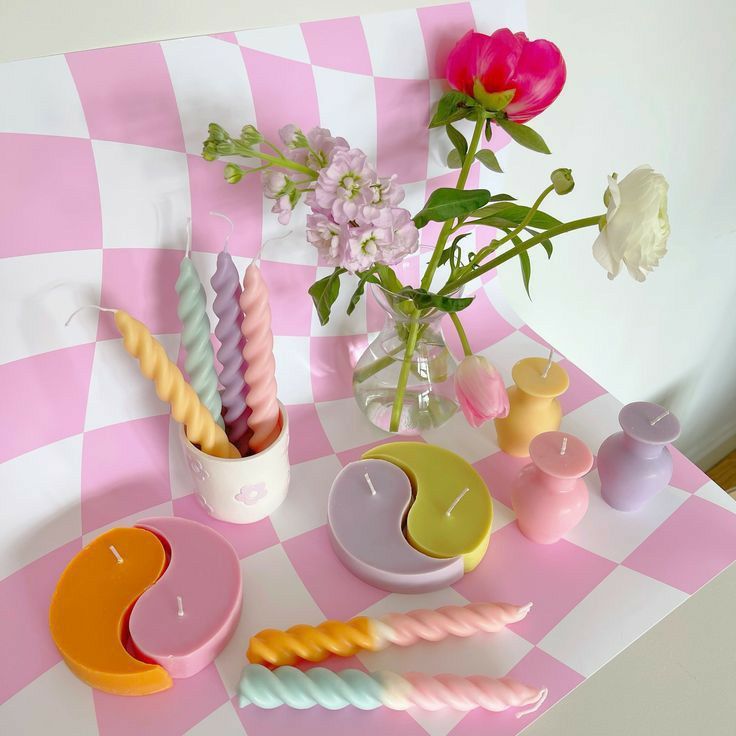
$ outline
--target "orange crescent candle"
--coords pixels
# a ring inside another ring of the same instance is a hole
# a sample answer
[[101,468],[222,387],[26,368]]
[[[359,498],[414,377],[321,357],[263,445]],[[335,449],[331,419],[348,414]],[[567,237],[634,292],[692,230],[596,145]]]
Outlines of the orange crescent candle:
[[163,667],[138,660],[126,651],[123,639],[127,634],[127,623],[131,608],[140,595],[158,579],[166,566],[166,551],[155,534],[141,528],[116,528],[98,537],[73,558],[61,576],[52,598],[49,616],[52,638],[70,669],[87,684],[100,690],[119,695],[145,695],[170,688],[173,680]]

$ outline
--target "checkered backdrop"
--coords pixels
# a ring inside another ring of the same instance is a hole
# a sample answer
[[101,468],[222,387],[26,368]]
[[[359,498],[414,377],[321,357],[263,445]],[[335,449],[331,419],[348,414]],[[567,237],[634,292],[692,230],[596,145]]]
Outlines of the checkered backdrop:
[[[304,213],[296,215],[290,236],[265,247],[262,268],[271,290],[279,391],[290,415],[293,479],[288,500],[271,518],[250,526],[223,525],[206,517],[196,503],[168,413],[125,352],[109,317],[88,309],[65,329],[66,316],[83,303],[125,308],[148,325],[175,360],[181,350],[174,285],[185,242],[185,218],[193,217],[193,258],[207,289],[228,225],[207,214],[212,209],[228,214],[237,225],[230,247],[242,271],[264,241],[284,232],[264,206],[257,179],[231,187],[222,181],[221,164],[206,163],[198,155],[210,120],[236,131],[249,120],[270,136],[285,122],[326,126],[368,152],[383,175],[397,172],[414,212],[435,187],[453,183],[454,175],[443,166],[448,144],[426,125],[431,104],[443,93],[443,63],[451,44],[473,24],[483,31],[525,23],[520,0],[453,5],[69,54],[0,65],[0,246],[3,299],[0,315],[0,403],[3,409],[0,534],[0,733],[134,734],[282,735],[296,729],[306,736],[337,734],[515,734],[539,715],[517,720],[510,714],[345,712],[238,709],[233,697],[249,636],[261,628],[479,600],[535,601],[530,617],[506,632],[368,655],[328,665],[513,676],[550,689],[548,708],[736,559],[736,514],[729,498],[676,451],[672,484],[638,514],[620,514],[602,503],[596,471],[589,476],[590,510],[581,525],[552,548],[526,542],[513,522],[509,493],[511,479],[524,462],[499,453],[492,425],[473,431],[460,416],[425,438],[463,454],[483,474],[494,496],[495,515],[490,550],[480,567],[452,588],[419,597],[389,594],[361,583],[341,566],[329,547],[324,514],[329,485],[340,467],[385,438],[361,417],[351,396],[351,366],[382,321],[375,303],[363,302],[348,320],[341,297],[329,326],[319,327],[305,289],[326,271],[304,239]],[[67,671],[47,632],[47,609],[55,581],[72,556],[105,528],[160,514],[194,518],[220,530],[233,544],[241,560],[245,594],[244,613],[235,638],[212,666],[160,695],[128,700],[88,689]],[[464,313],[474,347],[497,365],[509,384],[511,365],[521,357],[546,354],[547,345],[508,309],[493,274],[476,288],[474,305]],[[567,360],[562,362],[572,379],[564,398],[563,429],[581,437],[594,449],[617,427],[618,402]],[[499,192],[501,177],[475,169],[472,181]],[[422,238],[429,243],[436,231],[427,226]],[[494,149],[507,142],[497,134]]]

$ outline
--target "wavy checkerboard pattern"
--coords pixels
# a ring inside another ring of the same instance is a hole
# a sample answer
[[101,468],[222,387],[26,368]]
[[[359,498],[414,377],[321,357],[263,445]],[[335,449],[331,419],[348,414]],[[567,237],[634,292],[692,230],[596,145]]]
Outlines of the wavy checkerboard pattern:
[[[330,665],[513,676],[551,689],[547,709],[736,559],[736,514],[729,498],[677,452],[673,483],[638,515],[619,514],[602,503],[595,471],[590,475],[591,507],[581,526],[553,548],[535,546],[519,535],[510,510],[509,483],[523,462],[499,453],[492,426],[476,432],[458,416],[440,432],[423,437],[456,450],[479,469],[494,493],[496,513],[490,552],[479,568],[453,588],[421,597],[391,595],[361,583],[345,570],[330,551],[325,524],[326,495],[335,473],[365,449],[387,439],[362,420],[351,397],[350,367],[382,320],[371,301],[320,328],[305,291],[324,270],[304,240],[304,212],[297,215],[289,237],[266,246],[262,270],[271,287],[279,387],[292,424],[293,481],[287,503],[270,519],[244,528],[210,521],[196,503],[167,411],[124,351],[109,316],[84,311],[66,330],[63,321],[79,304],[96,303],[124,308],[147,323],[173,358],[181,351],[173,285],[184,247],[186,217],[193,216],[195,262],[207,286],[228,226],[207,213],[213,208],[234,218],[237,230],[230,246],[242,271],[263,241],[282,232],[261,198],[257,180],[230,187],[222,181],[221,166],[205,163],[198,154],[208,123],[213,119],[234,130],[251,120],[270,136],[286,121],[329,127],[368,152],[384,175],[397,171],[415,212],[431,190],[455,179],[443,164],[448,145],[426,126],[428,111],[443,89],[442,67],[451,43],[473,24],[484,30],[524,24],[520,0],[454,5],[70,54],[0,65],[0,250],[3,291],[0,350],[0,402],[6,427],[0,447],[2,502],[0,517],[0,732],[111,736],[190,733],[235,736],[362,734],[515,734],[540,714],[518,721],[508,714],[443,714],[236,709],[233,696],[249,635],[265,627],[481,600],[535,601],[533,614],[507,632],[372,654]],[[95,692],[78,682],[63,665],[46,629],[49,597],[60,571],[83,544],[111,526],[158,514],[174,514],[207,522],[232,541],[241,559],[245,590],[244,616],[235,638],[213,666],[161,695],[129,700]],[[524,356],[546,354],[547,345],[507,309],[494,275],[478,287],[465,319],[475,347],[497,364],[509,383],[512,363]],[[617,426],[618,401],[566,360],[571,379],[562,426],[596,448]],[[500,176],[474,170],[472,182],[500,191]],[[437,232],[427,227],[424,243]]]

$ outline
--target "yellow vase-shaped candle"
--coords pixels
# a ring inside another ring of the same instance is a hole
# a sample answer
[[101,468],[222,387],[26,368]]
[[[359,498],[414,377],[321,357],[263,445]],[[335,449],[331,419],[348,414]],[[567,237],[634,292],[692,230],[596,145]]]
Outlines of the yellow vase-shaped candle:
[[116,310],[114,314],[115,323],[123,338],[125,350],[139,361],[141,373],[154,381],[156,392],[160,399],[170,404],[173,417],[184,425],[189,441],[200,446],[205,453],[222,458],[239,458],[240,454],[235,446],[230,443],[225,432],[214,420],[209,411],[200,400],[193,388],[187,383],[178,367],[170,361],[162,345],[155,339],[144,325],[122,310]]
[[559,430],[562,413],[562,409],[557,398],[565,392],[569,385],[569,377],[560,365],[543,358],[526,358],[516,363],[511,373],[515,384],[508,392],[510,409],[507,417],[494,420],[499,448],[511,456],[525,457],[529,455],[529,446],[532,439],[543,432]]

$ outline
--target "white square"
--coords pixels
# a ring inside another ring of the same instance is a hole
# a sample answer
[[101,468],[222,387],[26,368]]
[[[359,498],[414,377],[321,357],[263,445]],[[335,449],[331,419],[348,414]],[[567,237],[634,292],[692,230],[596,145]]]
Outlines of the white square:
[[486,0],[472,0],[471,5],[477,30],[483,33],[490,34],[499,28],[508,27],[514,32],[525,30],[527,26],[525,3],[521,0],[506,0],[502,3],[493,3]]
[[[344,137],[351,146],[359,148],[366,153],[369,161],[375,166],[377,151],[377,125],[374,81],[372,77],[326,68],[315,66],[313,70],[322,126],[331,130],[334,135]],[[391,172],[377,172],[381,175],[387,175]]]
[[686,492],[669,486],[665,488],[640,509],[635,512],[616,511],[601,498],[600,479],[597,471],[593,471],[585,478],[589,491],[589,505],[585,517],[572,531],[565,535],[565,539],[601,556],[620,563],[632,552],[679,507],[691,495]]
[[162,504],[138,511],[126,517],[121,518],[96,529],[89,531],[83,535],[83,544],[86,546],[99,536],[108,531],[114,528],[125,527],[133,527],[139,521],[146,518],[165,517],[170,517],[174,515],[172,502],[168,501]]
[[624,567],[618,567],[572,610],[537,646],[543,650],[586,677],[590,676],[642,635],[687,598],[686,594],[665,584]]
[[377,77],[412,79],[427,79],[429,75],[424,39],[416,10],[412,8],[387,13],[363,15],[361,19],[371,59],[373,74]]
[[[491,535],[497,532],[510,523],[514,522],[516,518],[515,514],[512,509],[511,509],[495,498],[493,498],[493,514]],[[494,538],[491,536],[491,543]]]
[[[84,430],[88,431],[130,420],[169,414],[169,405],[165,402],[161,401],[156,394],[154,383],[140,373],[138,361],[129,355],[123,346],[123,339],[112,339],[98,342],[95,347]],[[180,342],[180,334],[156,335],[155,337],[163,346],[170,360],[176,363]]]
[[507,387],[513,386],[512,371],[513,367],[519,360],[529,357],[548,357],[545,348],[522,332],[515,331],[498,342],[479,352],[493,364],[500,373]]
[[608,393],[598,397],[576,409],[569,414],[563,416],[561,424],[561,430],[572,434],[585,442],[593,453],[597,454],[602,442],[613,433],[620,431],[620,426],[618,422],[618,415],[622,407],[621,403]]
[[333,480],[343,467],[334,454],[291,466],[291,478],[289,492],[284,502],[270,517],[271,522],[279,537],[283,541],[314,529],[327,523],[327,501]]
[[210,714],[194,727],[186,732],[186,736],[244,736],[244,732],[243,725],[238,716],[231,702],[226,702]]
[[93,696],[93,690],[77,678],[62,660],[38,677],[0,706],[0,732],[8,735],[17,734],[36,734],[55,733],[72,734],[76,736],[97,736],[98,732]]
[[517,329],[521,328],[525,323],[519,317],[508,302],[502,288],[501,281],[498,277],[495,277],[483,285],[483,287],[492,305],[498,314],[512,326]]
[[0,487],[4,488],[2,510],[0,517],[0,580],[55,549],[81,536],[81,516],[80,512],[81,490],[82,435],[76,435],[21,455],[0,465]]
[[3,308],[0,312],[0,332],[3,336],[0,352],[0,364],[72,346],[94,342],[100,313],[94,309],[83,309],[66,328],[65,321],[80,306],[100,303],[102,256],[102,250],[80,250],[13,257],[3,260]]
[[[351,274],[343,274],[340,278],[340,294],[332,306],[329,321],[325,326],[320,325],[319,318],[315,309],[311,310],[311,324],[310,331],[312,336],[364,335],[367,331],[366,318],[366,300],[374,297],[370,296],[371,284],[365,284],[364,293],[351,315],[347,315],[347,309],[354,292],[358,284],[358,278]],[[326,277],[334,271],[329,267],[320,267],[317,271],[316,280]]]
[[240,45],[248,48],[284,58],[306,63],[310,62],[308,51],[301,29],[299,25],[250,29],[236,32],[236,37]]
[[103,226],[103,246],[109,248],[154,248],[183,249],[186,242],[186,222],[190,214],[190,197],[186,154],[162,149],[129,144],[96,140],[92,142],[98,176]]
[[317,624],[325,618],[297,574],[281,545],[276,545],[243,559],[240,563],[243,577],[244,607],[246,614],[242,616],[233,637],[215,662],[230,697],[237,691],[250,637],[266,628],[286,629],[296,623]]
[[270,211],[274,205],[274,201],[263,197],[262,240],[263,245],[262,252],[264,261],[302,265],[315,266],[318,262],[318,250],[308,242],[306,236],[306,220],[308,209],[303,201],[299,202],[292,214],[288,225],[284,226],[279,223],[275,214]]
[[370,423],[362,413],[353,398],[346,398],[333,401],[316,403],[316,408],[323,428],[332,447],[338,453],[346,450],[375,442],[388,437],[388,433],[381,431]]
[[203,141],[208,137],[208,123],[216,122],[237,138],[244,124],[255,124],[255,114],[249,81],[246,72],[241,50],[237,45],[206,36],[161,42],[177,102],[187,153],[201,154]]
[[493,422],[487,422],[479,428],[473,428],[467,421],[460,410],[447,422],[439,428],[421,432],[421,436],[426,442],[442,446],[458,454],[471,464],[491,455],[497,450],[496,434]]
[[696,491],[694,495],[707,500],[733,513],[736,513],[736,500],[732,497],[722,488],[713,481],[709,481]]
[[287,336],[275,335],[274,340],[274,357],[276,365],[276,377],[278,397],[284,405],[313,403],[309,355],[310,349],[309,336]]
[[7,132],[88,138],[88,130],[84,113],[76,86],[64,55],[46,57],[0,64],[0,132]]

